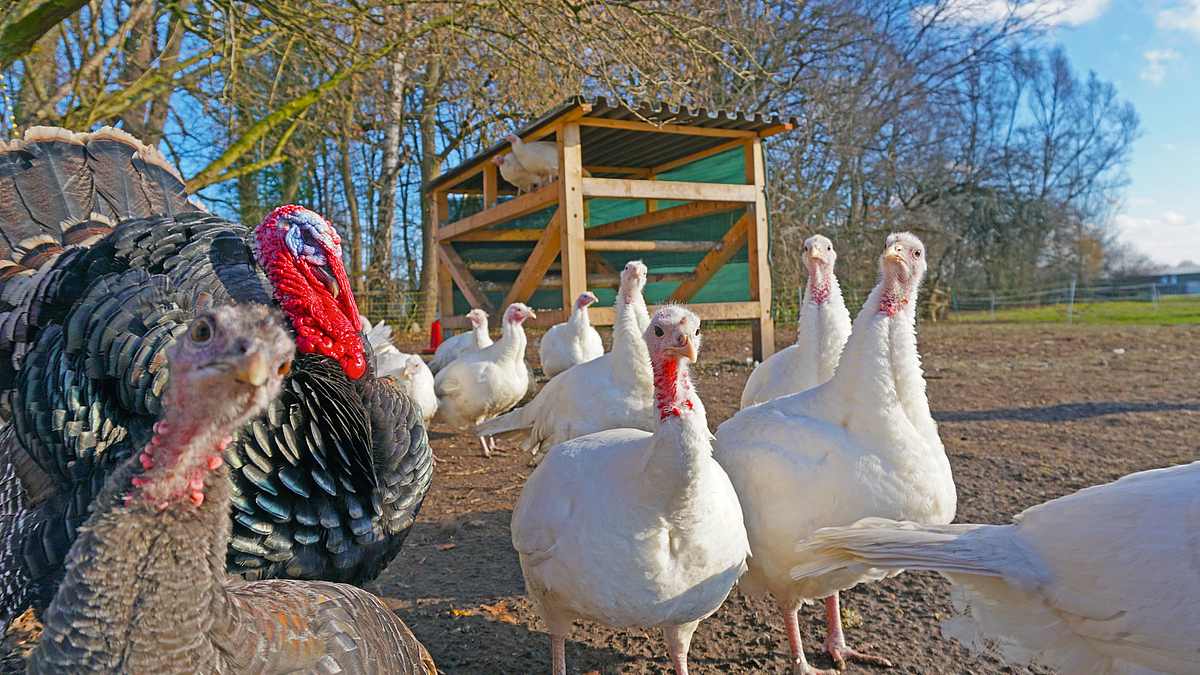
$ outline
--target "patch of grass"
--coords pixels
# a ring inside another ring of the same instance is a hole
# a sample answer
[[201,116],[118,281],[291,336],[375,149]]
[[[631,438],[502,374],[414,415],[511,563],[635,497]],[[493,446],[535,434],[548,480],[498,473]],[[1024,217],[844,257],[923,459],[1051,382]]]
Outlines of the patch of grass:
[[[1159,298],[1157,309],[1151,301],[1078,302],[1074,305],[1072,321],[1091,324],[1154,323],[1200,323],[1200,295],[1188,296],[1164,296]],[[1065,323],[1068,319],[1068,304],[1063,304],[996,310],[994,317],[989,311],[956,313],[950,312],[948,321],[979,322],[1037,323]]]

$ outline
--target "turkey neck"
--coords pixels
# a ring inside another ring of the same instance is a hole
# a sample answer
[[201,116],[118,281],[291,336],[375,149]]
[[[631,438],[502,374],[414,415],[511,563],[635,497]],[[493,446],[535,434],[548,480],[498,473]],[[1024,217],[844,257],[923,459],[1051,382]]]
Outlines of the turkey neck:
[[638,314],[646,312],[644,299],[639,289],[618,292],[614,314],[612,353],[614,362],[612,373],[613,380],[622,383],[632,391],[648,391],[653,387],[654,377],[651,366],[649,352],[643,336],[644,327],[640,327],[637,318]]
[[647,497],[669,506],[687,503],[698,494],[701,462],[711,455],[706,418],[690,379],[690,369],[686,359],[666,358],[654,364],[655,405],[659,421],[653,437],[652,448],[640,472],[643,476],[642,481],[649,491]]
[[805,364],[812,364],[815,378],[811,387],[828,381],[832,378],[838,363],[838,358],[834,351],[840,351],[841,345],[830,345],[830,341],[839,341],[845,337],[844,332],[840,337],[836,335],[837,309],[845,307],[839,284],[830,264],[818,264],[811,267],[798,322],[796,345],[802,356],[791,360],[791,368],[798,368]]
[[497,361],[506,362],[516,362],[521,360],[524,356],[526,348],[527,340],[523,327],[519,321],[514,321],[505,317],[502,327],[501,338],[491,347],[496,348]]
[[[886,284],[880,284],[870,294],[853,324],[853,329],[842,353],[838,368],[826,391],[838,401],[850,403],[843,406],[843,422],[853,434],[866,433],[877,436],[898,434],[903,438],[908,435],[894,423],[880,423],[881,411],[898,413],[924,438],[941,445],[930,412],[915,336],[915,297],[910,297],[899,310],[890,315],[883,305],[895,306]],[[883,418],[899,421],[899,417],[883,412]]]
[[[224,589],[226,544],[230,528],[229,483],[225,467],[206,472],[204,490],[208,497],[198,506],[186,500],[175,500],[161,510],[154,501],[131,496],[133,478],[146,474],[137,456],[124,462],[107,481],[68,556],[66,576],[44,619],[47,641],[36,651],[29,668],[29,673],[73,672],[77,670],[95,673],[215,673],[221,656],[210,636],[222,629],[219,617],[229,622],[228,599]],[[38,653],[51,642],[61,646],[39,657]],[[205,448],[191,448],[180,454],[197,454]]]
[[590,318],[587,306],[577,306],[573,310],[571,317],[568,320],[572,332],[577,334],[585,328],[590,327]]
[[488,327],[487,320],[485,319],[478,324],[473,326],[472,335],[476,350],[482,349],[490,345],[488,331]]

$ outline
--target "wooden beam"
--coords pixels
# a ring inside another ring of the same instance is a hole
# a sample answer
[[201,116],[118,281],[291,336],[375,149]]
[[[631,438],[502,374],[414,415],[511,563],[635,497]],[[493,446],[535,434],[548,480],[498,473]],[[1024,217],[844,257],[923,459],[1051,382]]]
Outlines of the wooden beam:
[[745,143],[744,139],[736,139],[730,141],[667,163],[653,167],[650,171],[655,174],[659,174],[724,152],[743,147]]
[[744,204],[730,201],[728,202],[694,202],[635,216],[588,228],[586,234],[588,239],[602,239],[672,224],[694,218],[745,208]]
[[633,120],[622,120],[603,118],[585,118],[579,120],[580,125],[597,127],[677,134],[740,138],[755,138],[757,133],[750,131],[666,124],[658,125],[646,122]]
[[446,241],[463,234],[512,220],[555,203],[559,197],[558,183],[553,183],[530,193],[516,197],[497,206],[483,211],[440,228],[437,233],[438,241]]
[[442,263],[439,256],[438,264],[439,308],[439,313],[443,318],[454,314],[453,288],[453,280],[449,270],[446,265]]
[[746,244],[749,218],[747,214],[743,214],[721,240],[722,248],[714,250],[704,257],[696,267],[694,272],[695,278],[691,281],[685,281],[673,291],[667,301],[685,303],[690,301],[701,288],[710,281],[719,269],[725,264]]
[[592,109],[592,104],[583,103],[577,108],[567,113],[550,124],[522,138],[525,141],[532,141],[541,139],[557,132],[560,127],[579,119],[590,113]]
[[761,139],[756,138],[746,144],[745,152],[746,182],[752,186],[755,192],[754,203],[748,211],[748,223],[747,240],[749,259],[749,277],[751,300],[759,304],[758,316],[752,320],[753,359],[762,362],[774,353],[774,326],[770,311],[772,298],[771,273],[768,258],[769,237],[765,188],[765,167]]
[[745,203],[754,203],[756,196],[754,186],[737,184],[634,180],[590,177],[592,178],[581,178],[582,196],[596,198],[635,199],[656,199],[690,201],[735,201]]
[[[694,280],[695,272],[681,272],[679,273],[651,273],[647,275],[647,283],[679,283]],[[620,284],[620,274],[588,274],[586,278],[587,288],[617,288]],[[564,287],[563,277],[558,275],[545,275],[537,278],[537,283],[533,286],[533,290],[545,290]],[[483,291],[497,292],[511,289],[508,284],[501,282],[479,282],[479,286]]]
[[[619,167],[607,166],[587,165],[583,167],[592,173],[613,173],[637,175],[645,177],[651,174],[652,170],[643,168],[631,167]],[[740,145],[741,141],[734,141],[734,145]]]
[[555,212],[527,261],[506,295],[502,305],[502,309],[515,302],[527,302],[555,259],[559,255],[561,244],[561,232],[563,217],[563,210],[561,206]]
[[559,136],[558,145],[560,173],[559,184],[559,211],[562,215],[561,244],[563,308],[572,308],[578,296],[587,290],[586,258],[584,245],[586,222],[582,181],[591,179],[582,177],[582,152],[580,140],[580,127],[577,121],[565,124]]
[[479,283],[470,272],[461,258],[450,243],[440,243],[437,247],[440,260],[470,304],[474,307],[482,308],[492,315],[495,311],[494,306],[482,291]]
[[783,123],[783,124],[772,126],[758,132],[758,138],[764,138],[787,131],[791,131],[794,127],[794,125],[790,123]]
[[[523,269],[528,262],[514,261],[466,261],[467,268],[473,272],[512,271],[518,271]],[[557,262],[551,264],[549,270],[553,271],[557,271],[561,270],[561,265]]]
[[606,258],[596,251],[586,251],[585,256],[588,263],[589,272],[596,273],[617,274],[618,270],[608,262]]
[[449,238],[442,239],[443,241],[468,242],[537,242],[545,230],[541,228],[528,228],[526,229],[486,229],[469,232]]
[[599,251],[653,251],[676,252],[705,252],[722,250],[724,246],[723,242],[703,241],[636,240],[586,240],[585,249]]
[[[688,305],[688,309],[694,311],[703,321],[726,320],[747,320],[757,316],[758,304],[754,302],[733,302],[731,303],[705,303]],[[569,317],[569,313],[560,309],[545,310],[537,309],[537,319],[526,320],[525,326],[538,328],[551,326],[564,321]],[[614,307],[593,307],[589,310],[590,323],[595,326],[611,326],[615,319]],[[443,328],[449,330],[459,330],[471,328],[471,324],[467,316],[455,316],[443,315],[442,320]]]

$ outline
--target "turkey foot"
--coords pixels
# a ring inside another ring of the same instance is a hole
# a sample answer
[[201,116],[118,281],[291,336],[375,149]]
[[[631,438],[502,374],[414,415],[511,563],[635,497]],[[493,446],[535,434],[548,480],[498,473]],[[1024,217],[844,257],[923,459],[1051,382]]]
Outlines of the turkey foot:
[[[828,636],[821,649],[830,655],[839,671],[844,669],[847,660],[859,663],[889,668],[894,666],[889,660],[882,657],[862,653],[847,646],[844,637],[841,621],[838,593],[825,598],[825,605]],[[869,649],[874,645],[867,644],[860,647],[864,650]]]
[[785,625],[785,631],[788,638],[790,660],[793,675],[838,675],[838,671],[813,668],[806,660],[803,650],[802,640],[799,629],[797,610],[784,608],[781,602],[781,607]]

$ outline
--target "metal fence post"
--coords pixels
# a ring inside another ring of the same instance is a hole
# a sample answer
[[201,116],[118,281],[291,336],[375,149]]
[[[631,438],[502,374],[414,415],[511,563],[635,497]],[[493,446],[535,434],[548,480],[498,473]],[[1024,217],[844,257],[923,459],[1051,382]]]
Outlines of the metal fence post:
[[1069,295],[1068,318],[1068,323],[1073,323],[1073,308],[1076,286],[1076,280],[1071,280],[1070,284]]

